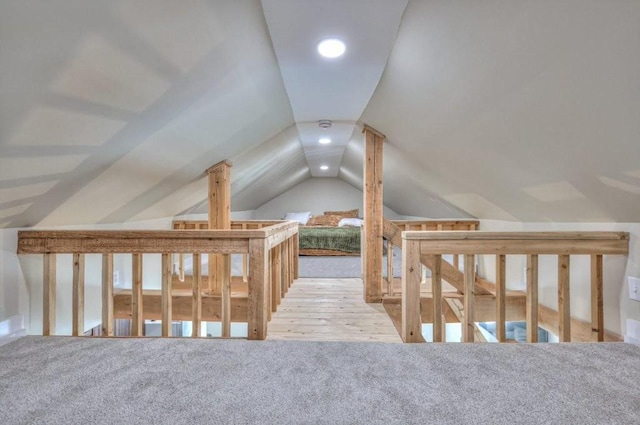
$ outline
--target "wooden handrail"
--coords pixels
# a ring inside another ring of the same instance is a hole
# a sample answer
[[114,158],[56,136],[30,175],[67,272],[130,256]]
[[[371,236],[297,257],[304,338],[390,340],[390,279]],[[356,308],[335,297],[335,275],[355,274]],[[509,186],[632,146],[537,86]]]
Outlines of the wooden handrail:
[[[134,320],[132,331],[140,337],[146,313],[143,307],[146,296],[142,288],[142,253],[162,253],[161,315],[163,336],[170,336],[174,298],[183,296],[191,303],[192,321],[197,324],[202,320],[202,305],[193,305],[204,302],[201,291],[203,280],[200,275],[200,254],[248,254],[250,270],[247,280],[246,307],[249,339],[265,339],[268,319],[279,303],[271,301],[276,293],[283,295],[297,276],[297,245],[298,223],[293,221],[257,222],[252,230],[248,224],[239,230],[99,231],[90,230],[52,231],[40,230],[19,232],[17,254],[44,254],[44,272],[43,335],[55,335],[56,269],[56,254],[73,254],[73,335],[83,334],[82,312],[84,308],[84,254],[102,254],[103,336],[113,336],[114,300],[118,297],[113,291],[113,253],[132,254],[133,274],[132,290],[128,297],[128,316]],[[176,294],[173,289],[172,253],[193,254],[195,261],[192,293]],[[231,306],[231,291],[226,291],[219,300]],[[232,319],[230,314],[222,314],[223,326],[228,326]],[[211,316],[210,299],[209,295],[207,315]],[[179,302],[178,306],[184,311],[184,302]],[[284,264],[286,269],[273,270]]]
[[[629,234],[624,232],[486,232],[478,231],[424,232],[408,231],[402,233],[403,259],[404,268],[402,276],[402,337],[405,342],[420,342],[421,317],[420,310],[420,277],[417,271],[421,263],[429,260],[437,274],[436,285],[440,285],[442,254],[462,254],[464,258],[464,278],[462,283],[463,301],[463,337],[465,342],[473,342],[475,329],[474,316],[474,296],[478,294],[475,272],[475,255],[496,254],[496,270],[497,282],[495,291],[497,334],[500,341],[505,340],[505,255],[527,255],[527,295],[526,300],[527,342],[537,342],[538,316],[538,255],[558,255],[559,306],[560,341],[569,341],[571,337],[569,303],[569,255],[591,255],[591,281],[592,315],[591,322],[593,341],[604,341],[603,296],[603,255],[628,255]],[[441,317],[434,315],[433,321],[434,329],[442,326]],[[442,301],[434,298],[434,304]],[[434,291],[440,292],[439,286]]]

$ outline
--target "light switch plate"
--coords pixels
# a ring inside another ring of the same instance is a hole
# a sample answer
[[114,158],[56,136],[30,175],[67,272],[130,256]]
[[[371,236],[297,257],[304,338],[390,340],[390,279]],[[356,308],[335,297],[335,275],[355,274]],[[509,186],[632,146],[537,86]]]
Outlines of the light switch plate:
[[628,276],[629,294],[630,299],[638,301],[640,301],[640,279],[634,277]]

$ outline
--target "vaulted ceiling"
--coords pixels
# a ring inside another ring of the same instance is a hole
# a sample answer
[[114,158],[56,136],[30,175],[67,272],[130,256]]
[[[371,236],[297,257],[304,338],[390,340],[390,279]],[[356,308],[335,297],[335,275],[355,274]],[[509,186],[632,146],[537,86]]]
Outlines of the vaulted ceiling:
[[[206,198],[205,168],[226,158],[233,161],[233,210],[254,209],[312,176],[335,176],[362,188],[362,122],[385,134],[385,203],[400,214],[433,217],[470,217],[530,221],[640,221],[640,5],[640,1],[564,0],[555,2],[523,1],[268,0],[218,1],[207,0],[33,1],[8,0],[0,3],[0,227],[121,222],[170,216],[195,208]],[[316,43],[325,36],[342,38],[348,46],[344,57],[327,62],[315,55]],[[319,146],[316,139],[325,132],[316,126],[319,119],[332,119],[332,145]],[[317,166],[330,165],[324,175]]]

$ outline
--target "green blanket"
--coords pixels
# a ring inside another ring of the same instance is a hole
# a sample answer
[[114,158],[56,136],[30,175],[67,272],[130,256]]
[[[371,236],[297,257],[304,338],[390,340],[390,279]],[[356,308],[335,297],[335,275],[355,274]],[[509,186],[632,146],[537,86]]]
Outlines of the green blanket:
[[328,249],[351,253],[360,253],[360,241],[361,227],[319,227],[299,227],[299,245],[300,249]]

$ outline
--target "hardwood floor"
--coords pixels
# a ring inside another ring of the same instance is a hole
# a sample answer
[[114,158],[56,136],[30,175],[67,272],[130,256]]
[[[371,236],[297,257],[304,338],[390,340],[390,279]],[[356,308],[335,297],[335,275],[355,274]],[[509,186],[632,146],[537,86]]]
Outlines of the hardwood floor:
[[269,323],[267,335],[269,340],[346,341],[360,341],[401,343],[400,337],[385,310],[381,304],[366,304],[363,299],[363,284],[360,278],[345,279],[299,278],[291,287]]

